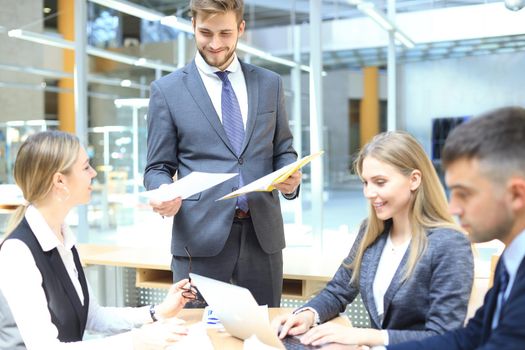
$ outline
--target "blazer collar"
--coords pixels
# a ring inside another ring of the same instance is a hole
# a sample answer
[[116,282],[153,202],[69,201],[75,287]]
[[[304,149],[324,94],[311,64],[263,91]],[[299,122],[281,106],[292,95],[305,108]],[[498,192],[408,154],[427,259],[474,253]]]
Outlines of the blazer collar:
[[374,244],[367,249],[363,258],[361,265],[361,275],[363,279],[363,283],[364,293],[369,300],[368,305],[370,315],[373,321],[378,327],[382,327],[392,301],[395,295],[404,282],[402,278],[405,271],[404,268],[407,262],[410,251],[410,244],[407,249],[398,267],[386,292],[383,299],[384,307],[383,320],[380,319],[376,306],[373,290],[373,285],[380,259],[388,237],[389,228],[386,228],[384,232],[380,235]]
[[389,310],[392,301],[395,295],[404,282],[402,279],[405,273],[405,269],[409,255],[410,255],[410,250],[412,242],[411,241],[397,269],[387,290],[384,297],[384,312],[383,323],[387,318],[386,316]]
[[253,134],[255,127],[258,108],[259,94],[259,85],[258,76],[253,66],[242,62],[243,61],[239,60],[245,78],[247,90],[248,100],[248,115],[246,128],[244,141],[241,150],[241,155],[245,150]]
[[185,73],[182,79],[184,84],[192,97],[195,103],[201,111],[203,116],[207,119],[209,123],[232,153],[236,154],[225,132],[222,124],[214,108],[211,100],[203,83],[194,60],[183,68],[183,73]]
[[[206,119],[232,153],[237,155],[229,140],[225,132],[222,124],[214,108],[211,100],[203,83],[194,60],[183,68],[183,81],[188,91]],[[244,141],[241,150],[241,155],[245,150],[254,131],[258,106],[259,90],[258,77],[253,66],[246,64],[239,60],[245,78],[248,98],[248,115]]]
[[361,278],[363,281],[363,291],[362,295],[366,295],[366,298],[369,299],[368,306],[370,316],[373,322],[379,327],[381,323],[376,306],[373,290],[373,285],[374,281],[380,258],[386,242],[388,231],[384,231],[377,239],[365,252],[361,264]]

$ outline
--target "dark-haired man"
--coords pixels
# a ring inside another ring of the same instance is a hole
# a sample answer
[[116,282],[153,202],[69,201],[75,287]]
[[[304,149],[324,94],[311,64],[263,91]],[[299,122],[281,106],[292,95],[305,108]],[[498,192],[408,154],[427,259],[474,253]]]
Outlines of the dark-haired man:
[[443,153],[443,164],[446,170],[446,182],[450,190],[450,211],[457,216],[473,242],[483,242],[498,239],[506,245],[495,272],[495,282],[493,288],[488,291],[483,305],[464,328],[420,341],[388,346],[391,350],[406,349],[434,349],[438,350],[471,349],[525,349],[525,136],[525,109],[517,107],[497,109],[456,127],[446,141]]

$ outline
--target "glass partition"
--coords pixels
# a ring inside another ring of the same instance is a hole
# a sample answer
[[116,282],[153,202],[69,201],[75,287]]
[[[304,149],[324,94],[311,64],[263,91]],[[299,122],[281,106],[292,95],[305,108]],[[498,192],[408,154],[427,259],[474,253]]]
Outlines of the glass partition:
[[14,183],[13,176],[13,170],[14,164],[18,150],[22,143],[32,134],[50,129],[58,129],[58,121],[52,120],[28,120],[26,121],[10,121],[0,123],[0,184],[4,183],[5,184]]

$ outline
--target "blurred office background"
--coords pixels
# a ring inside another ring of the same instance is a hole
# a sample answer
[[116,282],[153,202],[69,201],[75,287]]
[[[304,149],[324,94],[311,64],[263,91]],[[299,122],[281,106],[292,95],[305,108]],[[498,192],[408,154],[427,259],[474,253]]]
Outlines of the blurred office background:
[[[378,132],[390,129],[404,129],[416,135],[440,172],[440,147],[450,128],[471,116],[495,107],[525,104],[525,10],[513,11],[501,1],[450,0],[245,0],[247,31],[238,54],[244,60],[280,73],[284,79],[289,118],[299,152],[303,156],[320,149],[326,151],[321,160],[305,168],[300,200],[282,202],[288,246],[331,246],[346,253],[351,236],[367,213],[359,179],[352,173],[352,160],[359,148]],[[134,245],[169,243],[172,222],[154,215],[139,193],[143,191],[142,177],[146,159],[146,124],[149,83],[190,62],[194,55],[187,0],[0,0],[0,184],[13,184],[12,169],[18,147],[31,134],[41,130],[58,129],[77,133],[83,141],[98,173],[91,203],[68,218],[83,243],[104,243]],[[1,211],[0,231],[4,229],[8,211]],[[10,201],[5,190],[2,201]]]

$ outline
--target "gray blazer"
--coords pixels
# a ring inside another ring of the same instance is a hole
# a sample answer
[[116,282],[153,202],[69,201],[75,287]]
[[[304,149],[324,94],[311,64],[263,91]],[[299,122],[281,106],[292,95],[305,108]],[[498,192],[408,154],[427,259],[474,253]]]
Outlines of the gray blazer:
[[408,249],[400,264],[384,297],[384,315],[382,323],[377,312],[373,292],[373,283],[380,258],[388,236],[389,228],[364,252],[358,286],[350,284],[352,271],[342,265],[352,263],[364,233],[364,224],[361,229],[350,252],[332,279],[321,293],[305,305],[314,308],[319,314],[321,323],[327,321],[345,310],[347,304],[351,303],[360,292],[373,328],[388,330],[390,344],[419,339],[461,327],[465,319],[474,276],[473,256],[469,240],[463,233],[450,229],[436,228],[427,231],[428,245],[416,266],[411,277],[405,281],[401,281],[409,253]]
[[[152,83],[148,117],[148,136],[147,163],[144,176],[144,182],[147,189],[154,189],[165,183],[171,183],[176,171],[180,179],[193,171],[227,173],[242,172],[244,183],[249,183],[296,160],[297,155],[292,146],[292,135],[288,124],[281,78],[274,72],[241,62],[248,92],[248,114],[245,138],[240,157],[236,156],[193,61],[186,66]],[[235,199],[219,201],[217,199],[237,188],[239,179],[236,177],[185,200],[173,221],[172,255],[185,256],[184,246],[191,246],[191,255],[197,257],[214,256],[221,251],[231,230],[236,203]],[[248,194],[247,198],[256,235],[263,250],[269,254],[276,253],[285,247],[283,223],[277,190],[272,192],[257,192]]]

